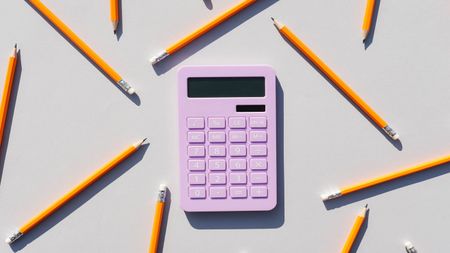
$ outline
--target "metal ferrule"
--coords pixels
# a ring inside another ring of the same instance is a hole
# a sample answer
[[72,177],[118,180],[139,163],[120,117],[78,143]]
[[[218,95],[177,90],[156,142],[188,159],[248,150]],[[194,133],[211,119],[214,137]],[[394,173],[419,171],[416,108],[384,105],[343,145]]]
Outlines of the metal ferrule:
[[126,81],[122,80],[118,81],[117,83],[121,88],[127,92],[132,88]]
[[167,57],[169,56],[168,52],[164,50],[165,51],[160,52],[157,56],[151,58],[150,61],[152,64],[153,65],[161,61]]
[[407,246],[406,249],[407,253],[418,253],[418,252],[415,247],[411,245],[412,246]]
[[7,240],[9,244],[13,243],[15,241],[21,237],[24,234],[19,231],[16,232],[9,236]]
[[165,202],[166,200],[166,196],[167,194],[166,190],[159,190],[158,194],[158,198],[157,201],[161,202]]
[[388,136],[395,140],[398,139],[398,136],[395,130],[388,126],[384,127],[383,129]]

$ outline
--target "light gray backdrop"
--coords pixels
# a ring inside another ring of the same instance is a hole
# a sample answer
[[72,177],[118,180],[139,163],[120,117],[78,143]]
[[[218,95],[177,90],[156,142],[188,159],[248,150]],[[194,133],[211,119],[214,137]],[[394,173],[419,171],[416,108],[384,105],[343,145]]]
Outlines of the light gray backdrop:
[[[446,0],[381,0],[376,9],[377,15],[375,31],[366,50],[359,34],[365,6],[364,0],[262,0],[153,69],[147,59],[239,1],[198,0],[156,1],[122,0],[123,24],[119,41],[113,34],[109,18],[109,1],[69,1],[43,0],[47,5],[137,89],[140,101],[129,99],[72,46],[24,0],[1,2],[0,29],[0,73],[3,80],[9,54],[14,43],[18,43],[21,53],[1,157],[0,208],[0,236],[5,237],[133,142],[148,136],[151,145],[141,150],[18,242],[13,247],[0,243],[0,253],[16,251],[39,253],[147,252],[153,215],[156,190],[162,181],[169,185],[172,197],[162,252],[212,253],[339,252],[358,212],[368,202],[371,208],[363,238],[358,240],[358,252],[404,252],[403,240],[411,240],[421,252],[447,252],[449,248],[450,206],[448,199],[450,165],[380,186],[324,205],[319,197],[322,192],[445,155],[450,154],[450,29],[450,2]],[[269,213],[185,214],[179,207],[176,75],[179,68],[188,64],[270,64],[276,69],[279,82],[279,151],[280,201],[277,209]],[[289,26],[401,134],[401,143],[392,143],[302,57],[282,39],[271,23],[270,16],[277,17]]]

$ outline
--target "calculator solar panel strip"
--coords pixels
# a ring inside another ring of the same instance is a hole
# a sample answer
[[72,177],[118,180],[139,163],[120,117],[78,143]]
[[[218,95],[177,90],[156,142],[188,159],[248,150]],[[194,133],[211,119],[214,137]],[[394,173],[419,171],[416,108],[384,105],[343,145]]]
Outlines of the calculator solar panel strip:
[[179,141],[180,193],[182,209],[188,212],[256,211],[267,211],[272,209],[277,205],[276,118],[276,79],[274,70],[268,66],[189,66],[181,69],[178,74],[179,108]]

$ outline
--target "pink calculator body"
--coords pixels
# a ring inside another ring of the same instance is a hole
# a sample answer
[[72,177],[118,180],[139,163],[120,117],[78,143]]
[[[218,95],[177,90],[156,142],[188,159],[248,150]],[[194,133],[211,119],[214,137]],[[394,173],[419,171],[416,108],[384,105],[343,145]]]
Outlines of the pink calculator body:
[[276,79],[274,70],[268,66],[189,66],[181,69],[178,76],[179,104],[179,139],[180,185],[181,207],[188,212],[252,211],[265,211],[273,209],[277,205],[276,118]]

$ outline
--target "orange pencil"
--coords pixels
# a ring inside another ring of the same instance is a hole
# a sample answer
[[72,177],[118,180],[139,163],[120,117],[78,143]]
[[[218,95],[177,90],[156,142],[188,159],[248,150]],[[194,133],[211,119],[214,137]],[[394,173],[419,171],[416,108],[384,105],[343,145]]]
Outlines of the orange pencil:
[[27,0],[33,6],[51,23],[62,33],[81,51],[93,62],[112,80],[120,87],[130,95],[135,93],[135,89],[133,88],[111,67],[80,38],[61,20],[49,9],[39,0]]
[[161,61],[168,56],[175,53],[189,44],[193,41],[200,37],[230,18],[249,6],[256,2],[256,0],[245,0],[240,3],[217,17],[213,20],[184,38],[169,47],[161,52],[156,56],[151,58],[150,61],[153,65]]
[[360,231],[363,223],[364,223],[368,209],[368,206],[367,203],[363,211],[358,215],[352,228],[345,244],[341,252],[342,253],[349,253],[354,243],[356,238]]
[[161,227],[163,219],[164,213],[165,204],[166,200],[167,188],[165,185],[160,185],[155,211],[153,224],[151,237],[150,244],[149,253],[157,253],[159,241]]
[[110,18],[112,23],[114,34],[116,34],[117,29],[119,21],[119,0],[110,0]]
[[450,155],[444,157],[420,164],[409,168],[391,173],[353,185],[345,187],[333,192],[321,195],[322,200],[325,201],[340,197],[358,191],[368,188],[390,181],[403,177],[416,173],[427,170],[440,165],[450,162]]
[[142,145],[146,139],[145,139],[134,144],[121,153],[119,155],[99,169],[86,179],[47,208],[36,216],[7,238],[5,239],[6,243],[11,244],[23,235],[31,230],[39,224],[48,217],[54,213],[60,208],[102,177],[127,158],[138,150]]
[[368,34],[369,34],[372,24],[373,17],[375,6],[375,1],[377,0],[367,0],[366,9],[363,23],[362,28],[362,33],[363,41],[364,43],[366,39]]
[[272,18],[276,27],[283,36],[287,39],[299,50],[324,74],[352,101],[377,125],[385,131],[388,136],[395,140],[399,139],[399,135],[390,127],[384,119],[383,119],[354,91],[329,67],[305,44],[286,26],[280,22]]
[[0,114],[1,112],[0,119],[0,146],[2,143],[3,137],[7,116],[9,105],[10,97],[14,80],[16,68],[17,58],[17,44],[16,44],[9,59],[8,67],[3,90],[1,103],[0,108]]

